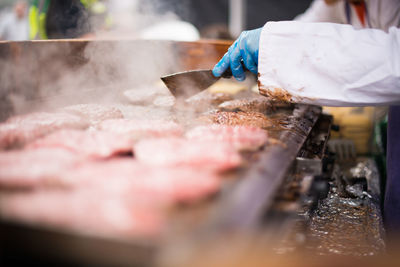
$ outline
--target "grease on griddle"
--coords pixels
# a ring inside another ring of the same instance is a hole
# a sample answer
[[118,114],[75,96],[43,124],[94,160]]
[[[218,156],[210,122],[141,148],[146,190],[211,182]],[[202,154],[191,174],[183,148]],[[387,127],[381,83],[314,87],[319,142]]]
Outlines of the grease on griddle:
[[342,198],[336,193],[331,192],[328,197],[320,203],[318,211],[312,218],[310,223],[309,238],[312,242],[309,244],[308,249],[312,249],[316,254],[322,255],[362,256],[372,256],[384,253],[385,249],[385,244],[381,230],[382,229],[382,221],[377,208],[374,203],[368,199],[367,200]]

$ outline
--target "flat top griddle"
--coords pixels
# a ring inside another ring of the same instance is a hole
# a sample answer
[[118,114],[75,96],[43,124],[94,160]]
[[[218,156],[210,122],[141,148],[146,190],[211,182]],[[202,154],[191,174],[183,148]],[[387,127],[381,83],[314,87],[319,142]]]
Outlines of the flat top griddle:
[[163,244],[175,239],[179,240],[179,236],[189,236],[195,240],[199,237],[204,238],[207,234],[211,236],[229,231],[255,231],[261,227],[261,219],[265,212],[271,204],[288,171],[320,115],[321,109],[317,107],[301,105],[289,110],[275,110],[274,114],[280,114],[286,117],[288,122],[285,128],[270,133],[277,140],[269,144],[262,150],[255,153],[249,166],[242,170],[229,174],[235,178],[231,179],[228,178],[221,193],[213,198],[197,204],[191,207],[178,207],[171,211],[171,231],[159,239],[136,238],[123,240],[119,238],[96,236],[59,229],[52,229],[47,227],[30,225],[18,222],[0,221],[0,238],[3,244],[8,244],[1,250],[8,255],[17,255],[22,251],[27,254],[56,261],[99,265],[130,265],[134,263],[140,265],[153,263],[159,251],[163,249]]

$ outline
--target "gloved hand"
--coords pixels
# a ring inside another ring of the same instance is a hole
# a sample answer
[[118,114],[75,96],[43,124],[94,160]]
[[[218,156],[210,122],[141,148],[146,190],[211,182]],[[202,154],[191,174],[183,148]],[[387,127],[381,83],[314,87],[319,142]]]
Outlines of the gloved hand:
[[214,76],[219,77],[230,67],[233,75],[238,81],[242,81],[245,79],[245,75],[244,70],[241,63],[243,61],[244,66],[253,73],[257,74],[258,70],[258,65],[259,43],[262,28],[242,32],[238,39],[234,43],[229,49],[227,53],[223,57],[215,66],[213,70]]

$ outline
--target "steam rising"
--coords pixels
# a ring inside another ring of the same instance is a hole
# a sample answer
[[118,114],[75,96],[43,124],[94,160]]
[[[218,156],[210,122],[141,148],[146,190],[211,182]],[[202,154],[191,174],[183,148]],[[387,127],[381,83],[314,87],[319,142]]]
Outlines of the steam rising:
[[[189,3],[182,1],[177,8],[176,4],[172,9],[171,1],[161,0],[138,0],[134,1],[124,0],[110,0],[108,4],[109,13],[113,21],[111,31],[101,31],[97,34],[103,38],[116,38],[120,39],[136,37],[150,39],[164,39],[163,35],[168,36],[176,40],[195,40],[199,38],[199,33],[193,25],[183,22],[172,10],[179,9],[179,13],[183,14],[188,13]],[[156,30],[162,26],[161,30]]]
[[113,26],[110,32],[98,32],[98,40],[91,42],[58,41],[48,42],[20,43],[15,44],[9,43],[0,44],[0,66],[2,70],[0,76],[1,93],[0,98],[2,106],[0,120],[3,120],[10,115],[10,110],[14,114],[18,114],[41,110],[51,110],[67,105],[83,103],[109,103],[114,104],[120,101],[124,90],[142,88],[146,84],[146,90],[161,90],[155,86],[161,76],[178,70],[174,49],[169,42],[130,41],[126,39],[136,39],[143,29],[162,21],[180,19],[171,12],[163,12],[164,6],[163,1],[152,0],[141,6],[138,1],[120,0],[113,0],[108,2],[108,9],[113,19]]
[[[176,22],[180,20],[165,3],[170,1],[152,0],[148,1],[110,0],[108,4],[108,11],[113,19],[113,25],[110,31],[102,30],[96,33],[97,37],[94,41],[84,40],[63,40],[11,43],[0,43],[0,104],[0,122],[14,114],[21,114],[36,111],[51,111],[69,105],[92,103],[107,104],[120,108],[126,117],[147,118],[175,118],[185,121],[191,120],[195,115],[186,110],[172,111],[171,105],[174,101],[168,90],[160,81],[160,76],[190,69],[191,64],[181,59],[185,55],[196,63],[202,62],[196,65],[210,68],[214,63],[211,58],[219,59],[221,51],[213,51],[209,45],[206,53],[200,49],[193,51],[179,50],[173,42],[163,41],[146,41],[139,38],[146,28],[148,29],[161,22]],[[148,96],[154,93],[155,97],[145,103],[130,100],[128,96]],[[214,98],[212,98],[199,101],[205,106],[209,107]],[[188,104],[192,109],[192,113],[197,108],[196,104]],[[178,99],[176,103],[184,103],[183,99]],[[183,3],[181,9],[186,7]]]

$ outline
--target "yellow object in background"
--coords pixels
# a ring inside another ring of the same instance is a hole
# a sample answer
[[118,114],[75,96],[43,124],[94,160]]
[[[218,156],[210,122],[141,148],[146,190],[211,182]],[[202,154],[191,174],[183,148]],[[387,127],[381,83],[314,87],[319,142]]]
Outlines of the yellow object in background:
[[224,93],[234,95],[242,91],[248,90],[248,87],[245,83],[241,83],[235,82],[231,80],[221,79],[207,89],[209,92],[214,94],[219,93]]
[[353,141],[356,149],[357,154],[362,155],[368,154],[371,152],[374,120],[375,120],[375,107],[342,107],[338,108],[328,107],[324,107],[324,111],[334,116],[334,124],[341,126],[339,132],[332,132],[331,139],[345,139]]

